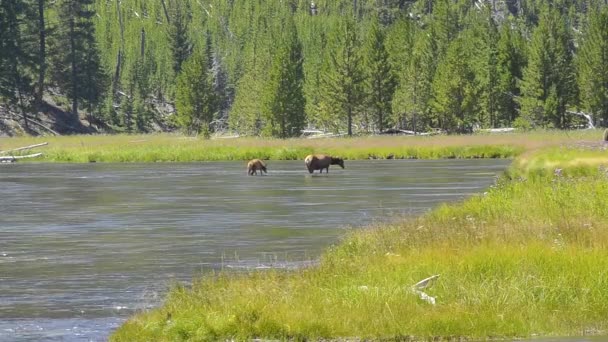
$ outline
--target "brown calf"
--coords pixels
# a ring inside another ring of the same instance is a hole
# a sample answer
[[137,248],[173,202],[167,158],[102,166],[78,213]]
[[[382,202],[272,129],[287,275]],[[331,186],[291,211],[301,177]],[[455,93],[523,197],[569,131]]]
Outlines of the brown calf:
[[263,173],[267,173],[267,170],[266,165],[262,160],[258,159],[254,159],[250,161],[249,161],[247,165],[248,174],[251,175],[257,175],[257,171],[260,170],[260,175],[263,175]]

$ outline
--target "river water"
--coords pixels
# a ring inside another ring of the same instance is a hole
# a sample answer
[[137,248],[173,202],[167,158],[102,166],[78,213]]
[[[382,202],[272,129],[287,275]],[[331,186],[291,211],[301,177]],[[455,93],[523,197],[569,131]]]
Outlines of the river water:
[[377,160],[373,161],[346,161],[346,170],[332,165],[329,174],[309,175],[301,161],[270,161],[268,176],[247,176],[244,162],[232,162],[165,164],[41,164],[31,163],[0,165],[0,341],[102,341],[134,311],[154,307],[160,303],[167,288],[176,281],[187,281],[212,269],[284,267],[296,267],[313,262],[326,247],[335,242],[348,230],[393,217],[417,215],[443,202],[456,201],[485,190],[508,165],[508,160]]

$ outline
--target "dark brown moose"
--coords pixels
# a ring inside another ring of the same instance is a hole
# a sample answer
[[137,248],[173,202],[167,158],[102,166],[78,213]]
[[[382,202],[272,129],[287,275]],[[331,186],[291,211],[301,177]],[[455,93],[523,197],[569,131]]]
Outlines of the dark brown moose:
[[342,158],[327,156],[329,155],[318,154],[313,155],[308,155],[305,159],[305,163],[308,170],[311,174],[316,170],[320,170],[320,173],[322,173],[323,169],[326,169],[326,173],[328,173],[330,165],[338,165],[344,168],[344,162]]
[[257,175],[257,171],[259,170],[260,171],[260,175],[263,175],[263,173],[267,173],[267,169],[266,165],[262,160],[258,159],[254,159],[250,161],[249,161],[247,165],[248,173],[250,175]]

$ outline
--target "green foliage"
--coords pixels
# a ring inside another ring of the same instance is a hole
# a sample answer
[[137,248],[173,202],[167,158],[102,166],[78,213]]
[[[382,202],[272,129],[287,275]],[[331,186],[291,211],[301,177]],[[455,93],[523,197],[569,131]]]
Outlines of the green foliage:
[[544,127],[548,125],[558,128],[564,128],[568,127],[570,119],[566,114],[567,107],[573,103],[575,92],[574,72],[572,62],[572,42],[565,18],[561,16],[556,8],[548,5],[543,7],[538,27],[534,31],[531,42],[529,46],[528,63],[523,73],[520,102],[522,114],[536,126]]
[[172,54],[173,60],[173,71],[177,76],[180,72],[182,67],[182,63],[187,60],[191,53],[192,48],[188,34],[188,28],[191,18],[189,5],[189,1],[180,0],[176,0],[169,3],[173,4],[168,11],[169,15],[167,18],[168,21],[167,38]]
[[324,112],[326,117],[330,111],[339,121],[339,128],[345,127],[348,135],[352,135],[354,117],[361,112],[364,99],[364,87],[365,75],[362,69],[362,57],[359,48],[360,42],[355,21],[348,16],[339,22],[333,36],[332,46],[329,53],[329,57],[324,67],[324,73],[321,84],[322,88],[320,110]]
[[[121,130],[129,129],[146,131],[150,127],[171,127],[170,123],[179,121],[174,116],[179,72],[192,51],[205,51],[217,107],[211,122],[211,130],[230,130],[243,135],[292,136],[305,126],[329,131],[355,133],[379,130],[389,126],[424,131],[445,126],[454,131],[463,131],[463,127],[509,127],[520,114],[535,126],[567,128],[573,125],[571,110],[591,113],[597,125],[608,123],[605,42],[605,1],[564,0],[549,2],[544,0],[494,1],[442,0],[438,1],[358,0],[315,1],[315,9],[308,1],[183,0],[140,1],[60,0],[51,4],[40,0],[20,0],[2,3],[0,42],[1,103],[22,111],[25,118],[35,110],[32,106],[45,91],[70,100],[73,112],[86,109],[88,116],[103,120]],[[288,71],[279,59],[288,32],[297,32],[302,64],[294,63],[304,76],[297,78],[303,95],[289,95],[290,102],[304,103],[304,111],[284,112],[295,115],[285,122],[295,122],[292,128],[280,129],[280,112],[268,108],[288,100],[277,98],[281,73]],[[476,100],[465,105],[447,105],[448,85],[442,85],[451,72],[462,73],[464,66],[468,69],[464,87]],[[138,103],[138,124],[130,128],[131,121],[118,117],[131,111],[121,107],[126,95]],[[456,40],[465,46],[460,52],[449,50]],[[455,72],[455,54],[465,60],[459,62],[461,71]],[[45,49],[45,38],[49,44],[48,54]]]
[[426,127],[432,127],[430,113],[431,87],[436,68],[436,64],[433,56],[434,52],[434,47],[432,39],[428,35],[422,34],[416,34],[411,52],[411,56],[406,67],[401,70],[399,76],[399,84],[395,92],[392,105],[392,109],[395,121],[399,127],[410,128],[415,131],[424,131]]
[[177,80],[176,98],[177,122],[181,128],[190,133],[196,133],[207,132],[207,135],[211,130],[210,125],[216,112],[216,101],[213,89],[213,79],[209,72],[208,61],[205,55],[199,52],[194,54],[184,62],[182,69]]
[[265,95],[262,113],[266,125],[262,131],[263,135],[283,138],[299,136],[305,124],[305,99],[303,91],[303,84],[304,80],[302,47],[293,21],[289,20],[283,28],[278,42],[265,91]]
[[523,38],[519,28],[513,20],[510,20],[500,28],[500,36],[497,45],[498,52],[496,57],[498,78],[496,86],[498,94],[497,107],[497,126],[503,126],[514,125],[518,115],[519,107],[516,100],[520,94],[520,90],[517,84],[517,80],[522,78],[522,70],[525,65],[525,55]]
[[608,13],[608,6],[593,6],[589,16],[589,22],[586,28],[582,41],[580,50],[577,55],[578,79],[582,104],[589,113],[593,114],[596,121],[602,120],[603,125],[608,125]]
[[104,92],[107,87],[107,78],[101,64],[100,55],[97,45],[93,20],[95,13],[92,9],[93,0],[64,0],[59,3],[57,11],[57,18],[61,24],[56,26],[56,33],[52,36],[51,47],[52,80],[72,102],[72,115],[77,118],[78,116],[79,103],[83,103],[90,113],[102,100]]
[[392,126],[387,122],[391,117],[391,111],[392,107],[391,102],[395,91],[396,83],[395,77],[391,67],[388,52],[385,46],[385,34],[379,26],[378,20],[374,18],[371,25],[365,45],[365,50],[364,69],[366,73],[365,93],[367,94],[366,102],[366,106],[372,113],[375,128],[373,131],[382,131],[387,125]]
[[27,5],[24,1],[17,0],[0,2],[0,99],[4,99],[9,106],[19,109],[23,117],[23,122],[26,129],[28,126],[27,114],[31,109],[31,103],[33,100],[34,92],[32,76],[35,70],[34,65],[35,53],[31,36],[27,35],[27,30],[20,29],[26,23],[33,18],[28,18]]
[[463,37],[460,37],[451,44],[443,61],[437,68],[437,73],[432,84],[433,97],[432,104],[434,113],[439,127],[450,132],[466,132],[472,130],[472,125],[477,122],[475,114],[479,107],[478,94],[473,72],[467,61],[468,53]]

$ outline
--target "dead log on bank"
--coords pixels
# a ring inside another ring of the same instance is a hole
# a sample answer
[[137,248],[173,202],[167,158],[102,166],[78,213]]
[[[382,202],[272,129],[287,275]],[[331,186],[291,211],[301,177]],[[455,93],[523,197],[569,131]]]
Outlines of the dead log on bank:
[[38,157],[42,155],[42,153],[37,153],[33,154],[20,156],[0,156],[0,163],[11,163],[15,162],[19,159],[32,158]]
[[[11,163],[15,162],[20,159],[31,158],[42,156],[42,153],[37,153],[25,155],[19,155],[15,156],[13,152],[28,150],[37,147],[48,145],[48,141],[43,143],[41,143],[17,148],[4,151],[0,151],[0,163]],[[11,155],[1,155],[4,154],[10,154]]]
[[0,154],[7,154],[5,153],[20,151],[29,149],[42,146],[48,145],[48,142],[43,142],[45,143],[36,144],[18,148],[13,149],[4,151],[0,151]]

